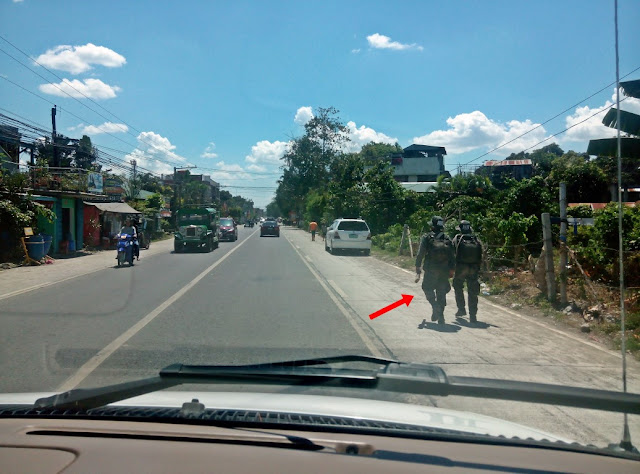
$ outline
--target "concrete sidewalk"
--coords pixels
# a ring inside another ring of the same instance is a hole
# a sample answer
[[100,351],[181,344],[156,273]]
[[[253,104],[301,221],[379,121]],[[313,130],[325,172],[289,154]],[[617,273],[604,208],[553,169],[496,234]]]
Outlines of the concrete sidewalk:
[[[0,271],[0,300],[19,294],[106,269],[115,266],[116,250],[105,250],[86,255],[75,257],[68,257],[57,259],[52,264],[44,264],[37,266],[24,266]],[[161,241],[153,242],[149,250],[141,249],[140,256],[140,261],[155,254],[169,252],[173,245],[173,238]]]

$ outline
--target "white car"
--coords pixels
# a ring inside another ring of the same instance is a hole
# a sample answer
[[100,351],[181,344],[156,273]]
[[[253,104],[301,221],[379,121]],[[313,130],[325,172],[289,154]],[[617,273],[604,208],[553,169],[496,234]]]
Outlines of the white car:
[[366,222],[362,219],[344,218],[337,219],[327,228],[325,242],[325,249],[333,254],[338,249],[343,249],[347,250],[351,249],[356,250],[363,251],[365,255],[369,255],[371,248],[371,232]]

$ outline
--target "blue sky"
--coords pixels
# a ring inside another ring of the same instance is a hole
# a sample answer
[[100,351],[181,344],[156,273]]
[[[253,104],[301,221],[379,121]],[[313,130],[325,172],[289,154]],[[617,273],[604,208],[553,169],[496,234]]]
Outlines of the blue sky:
[[[289,139],[299,135],[313,108],[333,106],[340,110],[340,117],[349,124],[352,150],[369,141],[398,141],[403,147],[415,142],[447,147],[447,167],[474,160],[489,150],[524,133],[615,80],[613,0],[549,1],[290,1],[103,1],[0,0],[1,35],[63,79],[73,82],[71,88],[0,39],[0,48],[29,65],[29,70],[0,52],[0,75],[62,107],[57,129],[75,138],[87,132],[96,144],[115,148],[120,159],[136,158],[141,166],[158,172],[169,171],[174,164],[195,164],[234,193],[252,198],[260,207],[269,203],[278,174],[278,163]],[[498,158],[529,147],[607,106],[615,92],[613,86],[485,158]],[[635,0],[620,0],[620,74],[640,67],[640,4]],[[50,104],[0,78],[0,107],[48,127]],[[589,139],[612,134],[600,124],[601,114],[554,139],[564,148],[584,152]],[[79,89],[106,109],[108,113],[81,95],[77,101],[61,93],[59,87],[76,96]],[[638,101],[625,100],[623,108],[640,111]],[[640,79],[639,70],[626,79]],[[109,119],[83,107],[80,101]]]

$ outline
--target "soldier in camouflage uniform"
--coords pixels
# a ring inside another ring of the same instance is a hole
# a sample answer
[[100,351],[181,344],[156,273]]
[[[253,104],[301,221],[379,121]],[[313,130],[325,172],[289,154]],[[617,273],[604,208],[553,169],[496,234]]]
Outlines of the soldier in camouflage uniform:
[[480,284],[478,280],[482,258],[482,244],[474,233],[468,220],[462,220],[457,228],[460,233],[455,236],[453,240],[453,247],[455,251],[456,261],[453,282],[453,286],[458,310],[455,317],[466,316],[464,289],[465,280],[467,284],[469,315],[470,322],[476,322],[478,298],[480,290]]
[[420,274],[424,268],[424,276],[422,286],[423,291],[433,310],[431,320],[436,321],[440,324],[444,324],[444,309],[446,305],[446,295],[451,289],[449,279],[452,275],[455,264],[455,257],[451,241],[444,231],[444,220],[439,216],[433,216],[432,221],[432,231],[422,236],[416,262],[416,273]]

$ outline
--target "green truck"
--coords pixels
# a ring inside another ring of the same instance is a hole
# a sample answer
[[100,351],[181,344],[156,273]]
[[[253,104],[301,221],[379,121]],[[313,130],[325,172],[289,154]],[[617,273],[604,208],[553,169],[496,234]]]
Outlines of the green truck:
[[177,224],[178,228],[174,235],[174,252],[179,253],[191,249],[196,249],[210,253],[213,249],[218,248],[217,213],[215,209],[202,207],[191,207],[177,210]]

